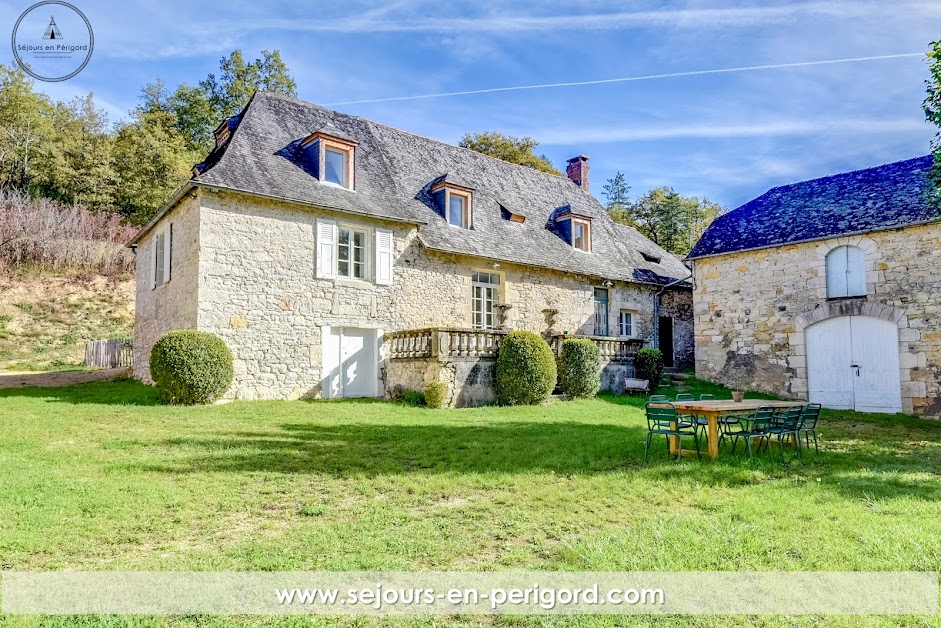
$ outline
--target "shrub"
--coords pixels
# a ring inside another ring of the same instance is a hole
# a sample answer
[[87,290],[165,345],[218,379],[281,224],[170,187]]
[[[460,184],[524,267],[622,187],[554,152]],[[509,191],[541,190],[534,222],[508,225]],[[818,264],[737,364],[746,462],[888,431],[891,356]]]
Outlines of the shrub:
[[424,396],[426,405],[431,408],[440,408],[444,407],[447,390],[447,384],[442,382],[431,382],[426,385]]
[[649,380],[650,391],[654,391],[659,386],[663,371],[664,366],[662,353],[659,349],[647,347],[639,350],[635,360],[635,371],[637,379],[644,379]]
[[210,333],[190,330],[178,330],[167,333],[155,343],[150,356],[150,370],[163,403],[189,405],[211,403],[219,398],[230,386],[233,378],[233,361],[232,354],[222,339]]
[[424,394],[420,391],[413,390],[400,386],[396,386],[392,393],[391,397],[393,401],[399,402],[409,406],[425,406],[425,399]]
[[562,391],[567,397],[576,398],[589,398],[595,396],[600,387],[601,361],[600,351],[597,345],[589,339],[568,339],[563,341],[559,361],[559,381]]
[[522,331],[513,331],[508,334],[502,342],[496,366],[496,394],[498,402],[504,405],[527,404],[539,404],[550,396],[556,384],[557,372],[555,357],[549,345],[537,333]]

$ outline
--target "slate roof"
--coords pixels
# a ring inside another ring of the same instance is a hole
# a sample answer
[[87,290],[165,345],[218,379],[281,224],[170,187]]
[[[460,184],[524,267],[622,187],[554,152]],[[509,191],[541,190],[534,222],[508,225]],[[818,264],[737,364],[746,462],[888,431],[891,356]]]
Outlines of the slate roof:
[[[280,95],[258,91],[243,113],[241,121],[229,141],[206,159],[206,167],[192,182],[278,197],[320,207],[418,224],[420,241],[431,249],[549,268],[609,279],[663,284],[690,276],[685,265],[635,230],[614,223],[600,203],[568,179],[504,161],[357,117]],[[300,141],[324,126],[336,127],[343,135],[359,142],[355,152],[355,191],[323,184],[313,175],[299,147]],[[435,210],[429,191],[432,183],[443,175],[474,190],[472,230],[451,227]],[[579,252],[546,227],[552,213],[563,206],[592,218],[592,253]],[[527,217],[525,223],[506,221],[501,206]],[[661,258],[659,265],[643,259],[641,252]]]
[[710,226],[691,252],[688,259],[726,254],[735,252],[876,231],[925,223],[941,219],[936,197],[931,196],[926,176],[934,160],[930,155],[885,165],[777,187],[719,218]]

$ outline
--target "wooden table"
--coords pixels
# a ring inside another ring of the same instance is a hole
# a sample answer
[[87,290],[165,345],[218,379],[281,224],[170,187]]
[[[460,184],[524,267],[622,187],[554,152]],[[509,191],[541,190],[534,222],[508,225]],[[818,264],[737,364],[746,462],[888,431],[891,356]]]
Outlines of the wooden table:
[[[783,408],[806,405],[806,402],[794,401],[777,401],[757,399],[746,399],[741,402],[729,400],[679,401],[671,403],[680,415],[705,416],[708,421],[708,455],[713,458],[718,457],[718,420],[721,415],[750,415],[757,409],[762,407]],[[673,435],[670,439],[670,450],[672,454],[678,454],[679,438]],[[696,454],[695,450],[689,450],[684,449],[683,453]]]

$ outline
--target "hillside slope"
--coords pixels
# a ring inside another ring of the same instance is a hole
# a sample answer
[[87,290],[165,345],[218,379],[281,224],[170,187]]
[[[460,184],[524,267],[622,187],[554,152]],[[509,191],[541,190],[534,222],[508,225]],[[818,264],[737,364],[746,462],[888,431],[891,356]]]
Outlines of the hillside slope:
[[38,275],[0,276],[0,371],[68,370],[82,367],[85,342],[96,339],[131,336],[133,331],[134,293],[133,276],[129,274],[108,277],[91,273],[56,275],[46,273]]

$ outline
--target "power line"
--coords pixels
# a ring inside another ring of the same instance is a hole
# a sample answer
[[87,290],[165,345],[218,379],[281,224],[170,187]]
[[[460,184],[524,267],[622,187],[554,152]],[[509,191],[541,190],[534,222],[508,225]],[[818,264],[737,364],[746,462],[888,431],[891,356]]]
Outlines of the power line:
[[515,91],[607,84],[695,76],[777,69],[828,65],[916,57],[924,57],[924,52],[898,54],[788,63],[689,71],[640,76],[580,81],[499,87],[450,92],[380,98],[356,100],[331,103],[325,105],[331,107],[336,106],[427,99]]

